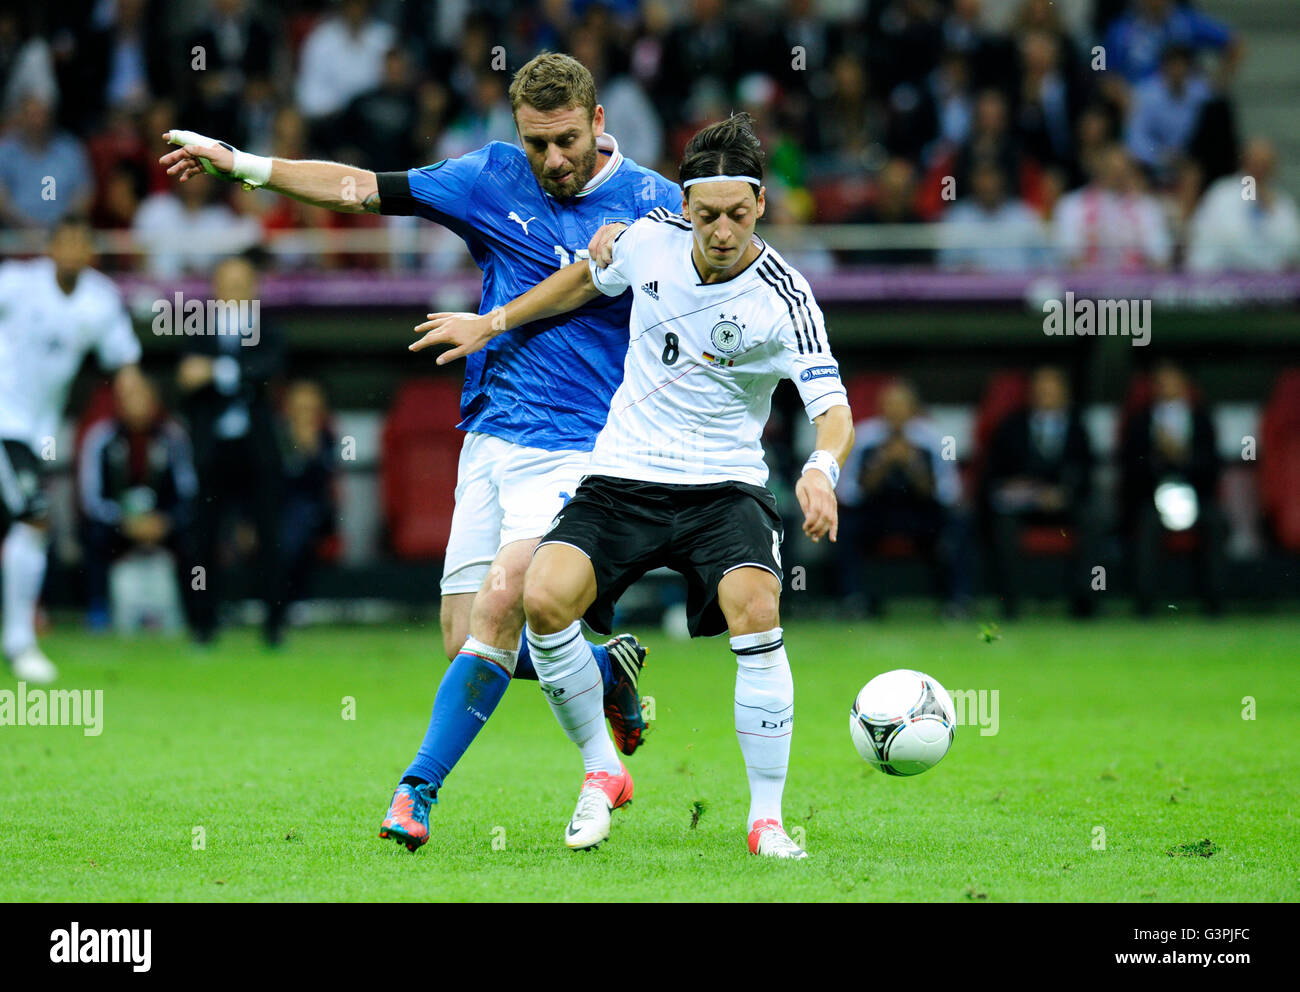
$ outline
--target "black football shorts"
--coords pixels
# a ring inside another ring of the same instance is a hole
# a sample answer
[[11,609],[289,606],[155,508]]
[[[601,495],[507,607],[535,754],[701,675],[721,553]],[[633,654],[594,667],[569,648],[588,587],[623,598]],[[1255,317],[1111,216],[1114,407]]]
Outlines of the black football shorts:
[[596,576],[597,596],[584,618],[596,632],[611,633],[615,604],[631,584],[656,567],[669,567],[687,578],[688,626],[691,636],[713,636],[728,629],[717,599],[717,585],[727,572],[745,565],[761,567],[782,580],[779,550],[784,531],[774,496],[765,488],[734,481],[701,485],[662,484],[603,476],[586,476],[539,544],[566,544],[579,550],[591,560]]
[[47,499],[42,484],[43,467],[41,461],[27,444],[14,440],[2,440],[0,444],[0,536],[4,533],[12,522],[42,518],[48,511]]

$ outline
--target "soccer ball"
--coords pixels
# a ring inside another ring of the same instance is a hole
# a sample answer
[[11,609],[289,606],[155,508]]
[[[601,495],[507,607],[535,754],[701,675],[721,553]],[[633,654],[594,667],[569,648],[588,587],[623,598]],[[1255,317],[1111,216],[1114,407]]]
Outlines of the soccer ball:
[[869,681],[858,693],[850,713],[850,734],[857,751],[870,764],[886,774],[904,776],[920,774],[937,764],[947,752],[953,739],[956,718],[954,705],[948,692],[933,678],[918,671],[901,669],[880,674]]

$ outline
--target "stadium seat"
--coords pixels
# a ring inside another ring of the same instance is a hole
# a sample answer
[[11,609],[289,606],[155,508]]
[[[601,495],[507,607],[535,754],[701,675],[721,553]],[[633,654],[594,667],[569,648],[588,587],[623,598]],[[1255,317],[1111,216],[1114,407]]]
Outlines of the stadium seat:
[[[1152,381],[1146,373],[1137,373],[1132,378],[1121,405],[1120,415],[1116,422],[1116,451],[1120,451],[1131,418],[1152,403]],[[1165,552],[1175,554],[1189,554],[1199,549],[1202,538],[1202,528],[1198,525],[1186,531],[1165,531],[1161,539],[1161,546]],[[1199,386],[1193,382],[1191,386],[1193,404],[1201,404],[1204,400],[1204,395]]]
[[1266,523],[1280,546],[1288,551],[1300,552],[1300,368],[1290,368],[1282,371],[1276,380],[1272,394],[1261,416],[1258,459],[1260,504]]
[[887,534],[880,539],[872,550],[872,556],[880,558],[909,558],[917,556],[920,552],[917,545],[909,536],[902,534]]
[[83,513],[80,489],[81,481],[80,468],[83,443],[86,435],[96,423],[114,416],[116,409],[116,403],[112,383],[105,381],[97,385],[88,399],[84,409],[76,424],[74,436],[74,450],[75,456],[73,474],[77,497],[74,501],[76,519],[80,522],[83,518]]
[[975,455],[971,463],[971,479],[981,480],[988,447],[998,427],[1007,416],[1024,406],[1028,400],[1029,381],[1027,375],[1019,370],[1004,370],[993,374],[989,380],[977,409],[973,433]]
[[[989,446],[998,428],[1006,417],[1028,404],[1029,377],[1021,370],[1002,370],[990,377],[976,414],[974,436],[976,452],[969,471],[969,478],[975,485],[982,479]],[[1076,548],[1077,536],[1072,530],[1051,524],[1027,524],[1020,529],[1019,547],[1025,554],[1041,556],[1059,556],[1068,554]]]
[[831,223],[847,221],[851,216],[864,210],[871,202],[872,187],[866,180],[857,176],[849,176],[820,181],[812,184],[811,190],[816,206],[816,215],[820,223]]
[[1076,536],[1071,532],[1053,525],[1030,525],[1022,528],[1019,539],[1021,549],[1027,553],[1038,555],[1064,555],[1074,550],[1076,543]]
[[454,427],[459,420],[460,385],[455,379],[429,379],[411,380],[399,388],[390,409],[382,433],[381,499],[389,537],[394,552],[402,558],[441,558],[445,552],[454,506],[454,489],[463,434]]
[[871,373],[856,373],[848,377],[845,386],[854,422],[859,423],[879,414],[879,397],[884,388],[894,380],[895,376],[891,373]]
[[95,424],[114,415],[116,409],[113,388],[110,382],[105,381],[97,385],[91,394],[80,417],[77,421],[74,438],[75,450],[79,456],[85,435]]

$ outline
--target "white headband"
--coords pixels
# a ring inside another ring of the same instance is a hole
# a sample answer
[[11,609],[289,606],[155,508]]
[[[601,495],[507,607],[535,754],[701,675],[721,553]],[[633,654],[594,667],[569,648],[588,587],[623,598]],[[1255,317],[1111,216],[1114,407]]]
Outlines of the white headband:
[[689,180],[682,184],[684,189],[696,184],[705,183],[731,181],[738,181],[762,187],[761,180],[747,176],[721,175],[701,177]]

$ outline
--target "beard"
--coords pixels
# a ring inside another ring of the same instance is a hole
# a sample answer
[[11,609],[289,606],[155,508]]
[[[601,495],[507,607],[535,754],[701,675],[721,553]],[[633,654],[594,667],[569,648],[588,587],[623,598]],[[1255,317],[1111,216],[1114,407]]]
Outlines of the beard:
[[561,182],[542,174],[537,175],[538,183],[546,193],[558,199],[566,199],[572,197],[588,183],[595,172],[599,152],[594,141],[592,145],[580,159],[571,165],[571,174]]

